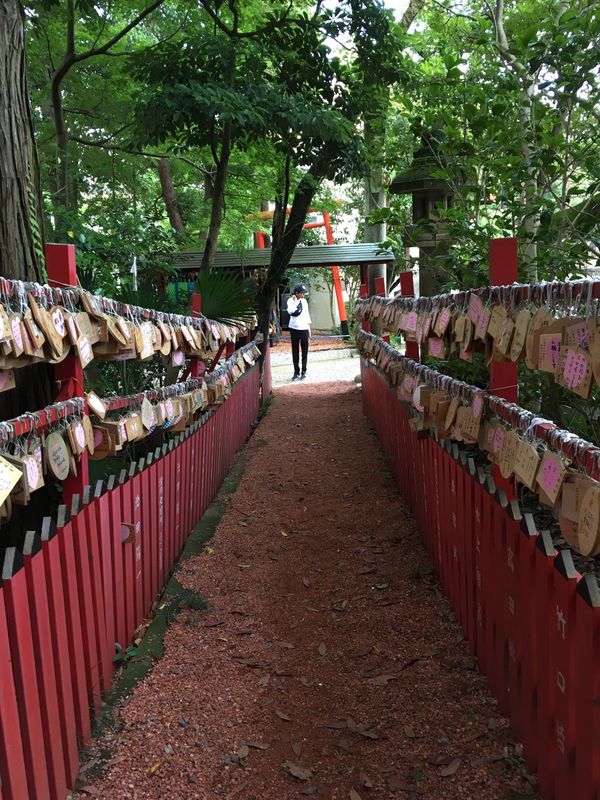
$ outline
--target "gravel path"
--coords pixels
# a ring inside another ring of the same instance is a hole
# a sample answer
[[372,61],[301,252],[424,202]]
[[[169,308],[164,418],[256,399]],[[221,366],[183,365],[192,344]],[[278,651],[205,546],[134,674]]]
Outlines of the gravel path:
[[[309,359],[306,379],[299,385],[338,381],[353,381],[360,373],[360,361],[354,350],[350,356],[347,351],[341,351],[343,355],[331,353],[309,353]],[[290,355],[284,364],[273,364],[272,368],[273,386],[277,388],[291,384],[293,369]]]
[[108,800],[294,800],[313,795],[321,800],[456,800],[519,800],[533,795],[506,721],[501,718],[434,577],[419,538],[388,473],[376,438],[362,416],[359,391],[347,383],[291,386],[279,390],[270,411],[247,446],[248,468],[208,548],[183,563],[178,578],[209,601],[208,612],[184,610],[166,632],[165,655],[116,713],[116,723],[95,746],[90,763],[108,751],[110,756],[99,777],[87,770],[77,798],[99,797]]

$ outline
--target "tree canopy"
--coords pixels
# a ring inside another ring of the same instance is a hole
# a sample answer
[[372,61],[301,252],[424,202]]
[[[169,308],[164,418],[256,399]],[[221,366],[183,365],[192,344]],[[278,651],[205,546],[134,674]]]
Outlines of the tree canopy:
[[[165,268],[157,254],[181,247],[206,248],[204,267],[209,268],[216,247],[240,249],[248,244],[256,222],[248,216],[266,200],[292,201],[299,184],[319,193],[325,179],[344,183],[349,192],[375,170],[384,190],[394,174],[408,167],[422,140],[431,146],[434,177],[448,183],[455,198],[451,207],[440,212],[453,246],[438,255],[449,286],[485,282],[484,247],[489,236],[516,235],[520,237],[523,274],[561,277],[595,265],[598,258],[598,146],[594,132],[598,119],[598,58],[599,16],[595,2],[485,0],[412,2],[401,21],[376,0],[347,0],[337,3],[272,0],[200,0],[196,5],[175,0],[117,0],[101,5],[84,0],[41,0],[23,4],[30,94],[39,160],[46,239],[77,242],[81,266],[93,273],[98,287],[126,283],[134,254],[149,271]],[[390,198],[390,207],[377,210],[370,220],[388,222],[390,242],[403,263],[404,249],[419,233],[408,218],[406,198]],[[275,241],[282,221],[276,214],[273,231]]]

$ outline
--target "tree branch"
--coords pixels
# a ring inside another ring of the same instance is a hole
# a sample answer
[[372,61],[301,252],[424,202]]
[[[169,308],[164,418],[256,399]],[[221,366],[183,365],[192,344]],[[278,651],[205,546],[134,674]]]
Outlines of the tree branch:
[[122,152],[127,154],[160,160],[162,158],[175,158],[193,167],[206,176],[212,173],[203,166],[185,156],[180,155],[175,152],[153,152],[130,148],[121,145],[111,144],[109,140],[91,141],[80,137],[70,136],[71,141],[90,147],[98,148],[108,151]]
[[216,25],[229,37],[233,37],[233,32],[221,19],[211,6],[209,0],[200,0],[200,2],[205,11],[207,12]]
[[74,55],[75,51],[75,22],[73,0],[68,0],[67,6],[68,10],[67,37],[67,47],[66,56]]
[[[424,4],[424,2],[417,0],[412,0],[402,17],[401,24],[408,29]],[[455,11],[453,7],[449,7],[439,0],[430,0],[431,3],[453,16],[466,19],[473,22],[478,22],[474,16]],[[416,7],[414,10],[410,7]]]
[[155,10],[164,3],[164,0],[154,0],[154,2],[145,9],[127,25],[100,47],[93,47],[81,53],[75,55],[73,63],[77,63],[104,54],[113,47],[148,16]]

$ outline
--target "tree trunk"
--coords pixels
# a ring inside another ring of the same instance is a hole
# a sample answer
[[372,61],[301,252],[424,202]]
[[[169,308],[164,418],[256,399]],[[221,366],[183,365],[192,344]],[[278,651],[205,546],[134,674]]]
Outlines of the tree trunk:
[[213,187],[210,221],[200,271],[210,271],[213,267],[223,215],[224,196],[232,147],[232,123],[225,123],[221,143],[221,150],[217,165]]
[[280,284],[302,233],[307,213],[318,187],[319,165],[314,164],[299,184],[294,196],[289,217],[284,225],[286,206],[285,200],[276,211],[273,220],[272,247],[271,259],[265,282],[260,286],[257,296],[258,329],[262,334],[263,340],[260,346],[263,356],[263,363],[269,336],[269,326],[272,307]]
[[41,281],[43,257],[43,226],[39,188],[39,173],[28,92],[22,11],[18,0],[0,0],[0,274],[4,277]]
[[[7,278],[43,282],[43,236],[39,181],[39,172],[28,92],[22,9],[18,0],[0,0],[0,275]],[[37,411],[53,401],[51,369],[46,363],[15,370],[16,388],[0,395],[0,419],[10,419],[26,411]],[[12,520],[2,528],[2,544],[19,546],[26,530],[38,530],[43,517],[52,514],[58,500],[53,483],[49,483],[38,491],[26,507],[14,507]]]
[[[370,151],[366,174],[364,180],[364,208],[365,214],[364,237],[365,243],[381,243],[387,238],[387,228],[385,222],[374,223],[370,222],[370,215],[374,212],[385,207],[387,203],[386,192],[381,164],[385,155],[385,114],[382,110],[381,116],[375,119],[366,119],[364,137]],[[383,278],[386,287],[387,269],[386,264],[367,264],[368,296],[377,294],[375,286],[376,279]],[[381,335],[382,331],[379,321],[374,321],[371,326],[372,332],[377,335]],[[389,102],[389,91],[385,89],[386,100],[385,107]]]
[[179,234],[183,233],[184,228],[179,209],[176,194],[174,187],[169,163],[166,158],[161,158],[158,162],[157,167],[165,206],[171,226]]
[[[375,223],[369,222],[369,217],[373,212],[386,206],[387,198],[381,169],[377,168],[370,171],[364,181],[365,215],[364,237],[365,243],[382,243],[386,238],[387,234],[385,222]],[[375,293],[375,279],[380,277],[386,280],[387,273],[385,264],[368,264],[368,291],[370,295]]]

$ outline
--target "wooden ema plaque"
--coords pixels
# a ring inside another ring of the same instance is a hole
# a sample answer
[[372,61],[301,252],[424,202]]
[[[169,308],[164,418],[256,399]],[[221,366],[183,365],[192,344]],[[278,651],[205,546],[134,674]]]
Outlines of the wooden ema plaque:
[[578,550],[585,556],[593,556],[600,553],[600,486],[595,486],[588,489],[583,498],[581,505],[577,534],[578,538]]
[[[562,458],[554,453],[547,451],[543,457],[539,469],[537,477],[537,483],[545,496],[549,501],[550,506],[555,504],[558,498],[566,473],[566,463]],[[539,498],[542,499],[542,493]]]
[[62,482],[66,479],[70,471],[70,453],[66,443],[62,435],[57,432],[52,432],[46,439],[45,444],[46,460],[49,469],[56,479]]

